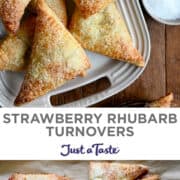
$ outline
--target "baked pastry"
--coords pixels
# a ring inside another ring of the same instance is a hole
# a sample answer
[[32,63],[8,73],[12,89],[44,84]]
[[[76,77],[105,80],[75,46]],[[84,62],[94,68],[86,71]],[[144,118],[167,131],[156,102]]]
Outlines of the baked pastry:
[[22,23],[19,30],[16,35],[12,34],[10,34],[4,39],[0,45],[0,71],[6,70],[13,71],[21,71],[25,69],[28,63],[26,56],[28,54],[26,54],[32,43],[33,36],[34,34],[35,18],[34,16],[30,16],[26,18]]
[[[35,22],[35,16],[31,15],[31,16],[23,20],[19,30],[18,30],[17,34],[12,34],[11,32],[0,45],[0,71],[1,71],[5,70],[17,72],[15,71],[21,71],[25,70],[29,61],[28,62],[29,56],[28,58],[29,52],[26,51],[31,49],[31,47],[34,34]],[[46,0],[46,2],[57,15],[64,24],[66,27],[67,22],[67,18],[65,5],[63,0]]]
[[32,101],[40,96],[44,95],[50,91],[53,90],[62,85],[68,80],[72,79],[79,75],[85,75],[86,71],[90,66],[90,64],[85,52],[80,45],[66,29],[56,15],[47,5],[43,0],[38,0],[38,7],[37,11],[38,15],[36,19],[36,24],[34,42],[32,50],[31,59],[25,78],[18,96],[15,101],[15,105],[20,105]]
[[9,179],[10,180],[69,180],[69,178],[61,176],[60,176],[53,174],[25,174],[15,173],[17,174],[13,174]]
[[86,19],[83,18],[79,10],[76,8],[75,12],[73,16],[69,27],[70,31],[73,35],[81,44],[85,48],[92,51],[108,56],[114,59],[120,60],[134,64],[138,66],[144,66],[144,62],[143,58],[136,48],[133,45],[133,43],[123,18],[117,8],[115,3],[110,3],[107,7],[94,15]]
[[166,96],[154,101],[150,103],[149,102],[147,106],[150,107],[163,107],[161,108],[166,107],[171,107],[171,104],[174,98],[173,95],[173,93],[171,93]]
[[86,0],[75,0],[75,2],[81,13],[83,17],[87,18],[88,17],[98,12],[102,9],[106,7],[109,3],[113,1],[114,0],[92,0],[94,1]]
[[31,1],[29,0],[1,0],[0,15],[3,21],[5,26],[8,31],[13,33],[17,32],[18,28],[19,28],[21,19],[24,14],[25,9],[29,3]]
[[148,172],[148,168],[146,166],[134,164],[126,164],[116,163],[98,162],[91,162],[90,165],[90,173],[89,171],[90,180],[117,180],[121,179],[126,180],[134,180]]
[[151,175],[147,175],[141,178],[140,180],[160,180],[160,176],[156,174],[149,174]]
[[[53,10],[65,26],[67,26],[67,14],[65,2],[64,0],[45,0],[45,1],[49,7]],[[30,4],[30,9],[32,12],[36,12],[36,6],[37,0],[32,0]]]

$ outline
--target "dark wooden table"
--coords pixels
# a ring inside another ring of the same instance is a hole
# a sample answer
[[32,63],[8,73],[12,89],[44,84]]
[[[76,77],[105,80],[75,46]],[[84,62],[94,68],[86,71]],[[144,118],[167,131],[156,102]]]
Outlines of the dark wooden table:
[[[125,90],[112,97],[107,99],[93,106],[98,107],[118,107],[122,103],[129,101],[151,101],[165,95],[169,92],[173,92],[175,97],[174,103],[180,108],[180,26],[167,26],[159,23],[155,21],[147,15],[144,10],[145,17],[150,31],[152,48],[150,61],[145,71],[137,81],[132,85]],[[108,87],[109,83],[104,79],[99,81],[82,88],[77,89],[71,92],[56,96],[52,98],[53,105],[58,105],[88,96],[96,92]]]

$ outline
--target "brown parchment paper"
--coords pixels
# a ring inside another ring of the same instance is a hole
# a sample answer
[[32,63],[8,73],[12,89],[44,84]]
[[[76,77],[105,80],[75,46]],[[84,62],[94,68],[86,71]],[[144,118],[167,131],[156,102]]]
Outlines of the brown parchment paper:
[[[34,161],[0,161],[0,180],[8,180],[8,177],[12,174],[16,172],[25,173],[55,173],[59,175],[64,175],[69,177],[73,180],[88,180],[88,164],[90,164],[86,161]],[[138,163],[143,164],[149,166],[150,170],[150,172],[160,174],[162,180],[180,180],[180,161],[120,161],[118,162],[125,163]]]

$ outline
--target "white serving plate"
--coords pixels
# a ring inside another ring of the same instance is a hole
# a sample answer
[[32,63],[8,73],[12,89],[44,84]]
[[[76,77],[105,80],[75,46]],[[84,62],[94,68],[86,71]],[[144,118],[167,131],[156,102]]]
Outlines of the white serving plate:
[[[69,82],[63,86],[32,102],[23,107],[52,107],[50,100],[51,96],[70,91],[77,88],[93,82],[104,77],[108,78],[111,84],[109,88],[103,91],[82,99],[75,101],[71,103],[60,106],[61,107],[86,107],[101,101],[123,90],[133,83],[143,72],[146,66],[143,68],[139,68],[133,65],[113,60],[107,57],[91,52],[87,52],[92,64],[92,68],[88,72],[87,77],[83,78],[78,78]],[[145,59],[147,65],[149,59],[151,46],[150,43],[150,38],[149,34],[140,5],[139,0],[118,0],[117,3],[124,17],[132,37],[135,45],[139,50]],[[18,73],[6,72],[0,72],[0,102],[1,106],[6,107],[14,107],[13,103],[16,96],[20,88],[23,79],[23,75]]]

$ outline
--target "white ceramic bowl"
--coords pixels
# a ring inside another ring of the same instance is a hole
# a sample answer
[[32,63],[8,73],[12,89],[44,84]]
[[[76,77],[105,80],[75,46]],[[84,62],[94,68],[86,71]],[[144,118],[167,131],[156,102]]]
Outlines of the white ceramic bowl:
[[161,23],[168,25],[180,25],[180,18],[178,19],[173,19],[171,20],[162,18],[157,16],[153,14],[149,8],[147,7],[146,0],[142,0],[142,3],[145,9],[152,18]]

